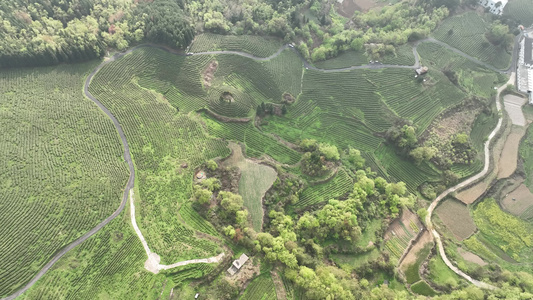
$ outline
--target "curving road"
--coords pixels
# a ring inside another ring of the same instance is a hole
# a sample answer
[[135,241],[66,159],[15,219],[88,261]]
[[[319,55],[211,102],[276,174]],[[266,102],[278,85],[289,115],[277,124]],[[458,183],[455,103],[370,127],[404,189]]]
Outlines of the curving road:
[[[460,270],[450,262],[445,253],[442,241],[440,235],[434,228],[431,220],[434,209],[435,209],[440,201],[450,194],[467,186],[486,176],[489,170],[490,160],[490,144],[492,140],[500,130],[502,123],[503,117],[500,115],[497,125],[490,134],[484,145],[484,155],[485,157],[483,170],[479,173],[456,185],[447,189],[436,198],[434,200],[428,208],[428,213],[425,220],[427,227],[432,233],[438,245],[439,251],[440,254],[447,266],[459,275],[478,287],[488,289],[494,289],[497,288],[491,285],[474,279]],[[496,96],[496,104],[498,113],[501,113],[500,94],[508,84],[514,83],[515,77],[515,73],[511,73],[511,76],[508,82],[498,88]]]
[[[134,184],[135,172],[131,157],[129,145],[127,141],[123,130],[119,122],[111,112],[89,92],[89,86],[94,76],[106,65],[140,48],[148,47],[157,48],[176,55],[187,55],[162,46],[151,44],[143,44],[132,48],[124,52],[115,54],[109,59],[104,61],[93,70],[86,79],[83,90],[86,97],[93,101],[112,121],[118,133],[124,148],[124,158],[128,165],[130,173],[128,181],[124,190],[123,198],[117,210],[111,215],[95,227],[73,242],[60,250],[26,285],[11,295],[1,300],[12,300],[24,293],[44,275],[61,257],[96,233],[121,213],[125,207],[128,199],[129,192],[132,188]],[[229,54],[237,55],[260,61],[267,61],[276,57],[288,48],[295,52],[303,62],[304,68],[327,73],[342,72],[359,69],[382,69],[386,68],[415,69],[420,67],[419,57],[417,53],[417,47],[420,43],[427,42],[436,43],[474,62],[497,72],[508,73],[516,64],[519,36],[515,41],[515,48],[513,52],[513,59],[509,70],[499,70],[464,53],[459,50],[432,38],[428,38],[418,41],[413,47],[413,54],[415,58],[415,62],[414,66],[382,64],[370,64],[334,69],[321,69],[313,66],[301,56],[299,52],[291,46],[287,44],[282,46],[277,52],[267,57],[258,57],[245,52],[233,51],[210,51],[193,53],[190,55],[206,55]],[[472,178],[454,187],[449,189],[443,193],[431,204],[428,216],[430,217],[438,202],[448,194],[468,184],[472,181]],[[486,174],[488,167],[488,145],[492,137],[497,133],[496,129],[485,144],[485,168],[474,180],[480,178]],[[463,273],[451,264],[445,255],[444,251],[441,250],[441,255],[449,267],[455,272],[468,280],[467,275]],[[442,243],[437,232],[433,230],[434,235],[439,245],[442,250]],[[431,218],[426,219],[427,227],[432,229]],[[497,127],[498,131],[502,121],[501,117]],[[474,280],[470,279],[469,281],[479,286]],[[500,109],[498,100],[497,102],[498,110]]]

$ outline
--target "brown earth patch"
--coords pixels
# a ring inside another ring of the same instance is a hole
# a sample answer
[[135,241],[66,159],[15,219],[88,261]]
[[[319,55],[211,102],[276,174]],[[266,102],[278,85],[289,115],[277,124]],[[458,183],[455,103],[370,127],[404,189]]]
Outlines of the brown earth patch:
[[418,241],[414,244],[410,250],[406,255],[403,260],[400,266],[400,268],[402,268],[410,265],[416,262],[417,258],[417,253],[422,249],[423,249],[426,244],[432,242],[432,239],[431,234],[429,231],[425,230],[422,234]]
[[203,82],[205,88],[209,88],[214,77],[214,73],[216,72],[218,66],[218,62],[214,60],[213,61],[209,63],[209,64],[202,74]]
[[488,184],[484,181],[482,181],[467,189],[459,193],[456,198],[466,204],[470,204],[474,202],[484,193],[488,186]]
[[501,202],[504,209],[517,216],[521,216],[525,211],[533,205],[533,193],[523,184],[522,184],[510,193],[506,195]]
[[524,135],[526,131],[524,127],[515,127],[506,139],[499,161],[498,179],[508,177],[512,175],[515,171],[517,166],[518,156],[518,152],[521,139]]
[[243,289],[254,277],[260,275],[260,263],[258,259],[252,258],[247,262],[243,265],[239,271],[233,275],[231,275],[227,272],[225,272],[226,278],[228,281],[232,282]]
[[436,214],[448,229],[459,241],[461,241],[467,238],[474,233],[477,227],[475,225],[473,220],[470,215],[468,207],[464,203],[451,199],[447,199],[438,206],[435,211]]
[[463,249],[460,247],[457,248],[459,254],[463,257],[464,260],[483,266],[487,265],[487,263],[477,255],[473,253]]

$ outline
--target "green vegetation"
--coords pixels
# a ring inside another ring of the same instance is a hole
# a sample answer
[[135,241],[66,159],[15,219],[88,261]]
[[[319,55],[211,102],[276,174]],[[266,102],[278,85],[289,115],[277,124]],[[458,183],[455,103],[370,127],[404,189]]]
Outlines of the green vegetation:
[[491,64],[500,69],[504,69],[508,67],[511,56],[506,50],[512,40],[508,35],[509,28],[507,27],[503,31],[505,41],[501,42],[491,41],[485,37],[486,32],[491,32],[490,23],[484,21],[482,17],[477,12],[468,12],[461,15],[454,16],[444,20],[434,33],[436,38],[470,55],[479,59],[484,62]]
[[122,157],[123,149],[113,124],[90,100],[85,98],[81,91],[85,77],[97,64],[64,65],[51,68],[4,70],[0,71],[0,123],[3,133],[0,137],[0,170],[0,207],[1,232],[3,248],[0,265],[0,297],[9,295],[31,279],[59,249],[75,240],[112,214],[119,206],[128,175],[128,171]]
[[155,299],[162,293],[168,297],[173,286],[171,277],[166,277],[166,274],[162,273],[155,275],[143,269],[143,265],[147,257],[140,241],[131,226],[131,222],[125,209],[125,211],[106,226],[102,230],[73,250],[69,252],[28,291],[22,295],[22,299],[55,298],[59,295],[63,297],[124,299],[126,298]]
[[524,170],[526,174],[526,179],[525,184],[529,189],[533,188],[533,151],[531,147],[533,144],[533,130],[527,130],[526,134],[524,138],[520,144],[519,151],[520,156],[523,160],[524,164]]
[[253,300],[257,299],[272,300],[277,300],[274,284],[270,275],[271,274],[265,273],[255,278],[249,285],[243,294],[239,299],[247,300],[248,299]]
[[434,296],[438,294],[424,281],[422,280],[416,283],[411,286],[411,290],[415,293],[420,295],[429,296]]
[[419,269],[422,262],[426,260],[432,247],[432,243],[428,243],[420,250],[416,253],[416,261],[412,264],[408,265],[405,271],[405,272],[407,283],[412,284],[420,280]]
[[274,54],[282,45],[281,41],[279,39],[248,35],[241,36],[223,35],[207,33],[196,36],[189,50],[191,52],[220,51],[220,50],[227,51],[236,51],[249,53],[259,57],[267,57]]
[[505,17],[512,18],[516,20],[520,24],[526,27],[533,25],[533,8],[528,0],[513,0],[508,3],[505,7],[503,13]]
[[[148,77],[165,64],[174,63],[174,69],[163,68],[168,74],[164,77],[155,77],[153,81],[165,83],[167,87],[174,88],[172,79],[184,84],[195,80],[197,84],[200,78],[179,77],[184,58],[168,55],[161,55],[162,50],[148,49],[141,49],[102,68],[92,80],[89,91],[115,115],[123,127],[130,146],[137,170],[136,185],[139,191],[140,204],[137,222],[152,250],[160,255],[163,264],[194,258],[216,255],[218,246],[211,241],[199,239],[194,235],[194,231],[183,224],[176,217],[178,204],[182,204],[191,197],[193,191],[190,183],[194,167],[211,158],[228,156],[229,152],[225,142],[208,137],[196,116],[181,114],[173,104],[179,106],[180,101],[188,99],[186,89],[180,90],[181,95],[170,101],[159,94],[142,87],[150,80],[134,80]],[[180,167],[186,161],[191,167],[184,169]]]
[[517,261],[528,261],[532,255],[531,248],[533,241],[532,228],[530,224],[512,215],[502,211],[494,199],[487,199],[479,203],[474,211],[474,220],[480,231],[487,239]]
[[429,273],[430,271],[429,279],[432,282],[440,286],[444,287],[450,291],[458,286],[460,279],[460,277],[451,270],[444,262],[440,256],[436,256],[430,260],[429,265]]

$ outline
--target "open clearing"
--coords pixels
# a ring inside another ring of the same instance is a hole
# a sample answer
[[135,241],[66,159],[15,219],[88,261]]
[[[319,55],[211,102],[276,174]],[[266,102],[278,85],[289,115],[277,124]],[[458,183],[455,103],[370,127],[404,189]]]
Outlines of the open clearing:
[[498,179],[508,177],[514,173],[516,169],[517,165],[520,142],[527,130],[523,127],[518,127],[514,126],[511,132],[508,136],[505,142],[499,161],[498,175]]
[[525,126],[526,124],[526,120],[522,111],[522,106],[527,102],[525,98],[514,95],[504,95],[504,106],[511,120],[514,125]]
[[475,224],[470,215],[469,210],[466,205],[458,201],[452,199],[448,199],[443,202],[436,208],[435,212],[445,225],[454,235],[457,239],[461,241],[469,236],[475,232],[476,228]]
[[229,147],[232,151],[232,155],[223,163],[227,166],[237,166],[241,171],[241,176],[239,184],[239,193],[243,198],[245,207],[247,208],[251,216],[253,228],[258,232],[261,230],[262,226],[263,214],[262,199],[266,191],[271,187],[277,176],[276,170],[268,166],[256,163],[251,160],[247,159],[243,156],[242,149],[238,144],[230,143]]
[[457,248],[457,249],[462,258],[469,262],[470,262],[483,266],[487,265],[487,264],[482,258],[475,254],[460,247]]
[[501,203],[504,209],[516,216],[523,216],[525,213],[533,208],[533,195],[526,185],[522,184],[520,186],[510,193],[506,195]]
[[347,18],[351,18],[354,15],[355,11],[365,12],[373,8],[383,6],[385,3],[378,3],[372,0],[338,0],[335,5],[337,13]]

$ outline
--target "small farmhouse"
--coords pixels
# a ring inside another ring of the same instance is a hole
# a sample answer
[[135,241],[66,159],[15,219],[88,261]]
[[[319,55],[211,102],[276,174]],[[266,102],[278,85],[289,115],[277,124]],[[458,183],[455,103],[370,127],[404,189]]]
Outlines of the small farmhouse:
[[502,15],[504,7],[508,4],[508,0],[480,0],[479,3],[482,7],[489,8],[489,11],[493,14],[498,15]]
[[233,261],[232,266],[226,271],[231,275],[233,275],[238,272],[245,263],[246,263],[249,258],[247,255],[243,253],[239,258],[239,259]]
[[417,69],[415,69],[415,73],[420,76],[421,75],[422,75],[428,72],[428,67],[421,67]]

